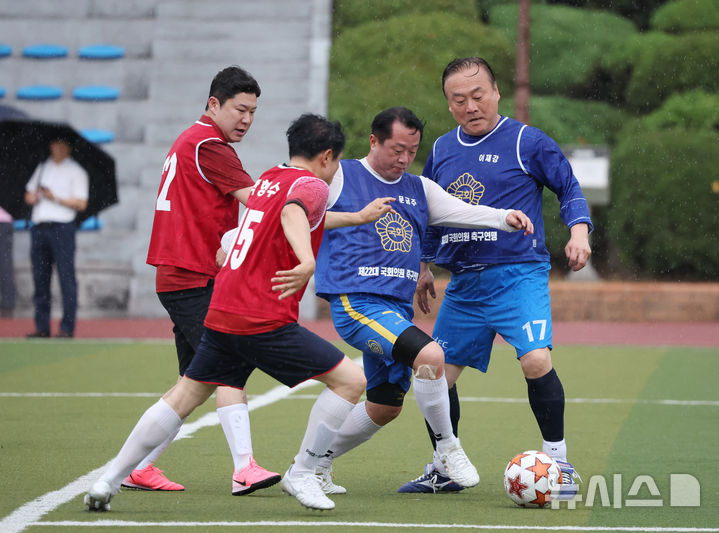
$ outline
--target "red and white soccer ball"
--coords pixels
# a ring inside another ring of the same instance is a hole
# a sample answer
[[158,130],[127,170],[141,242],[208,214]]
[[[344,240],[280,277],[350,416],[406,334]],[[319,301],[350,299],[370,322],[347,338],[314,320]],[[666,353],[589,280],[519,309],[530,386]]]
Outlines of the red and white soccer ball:
[[507,495],[517,504],[523,507],[542,507],[546,505],[559,495],[561,484],[561,471],[555,460],[543,452],[531,450],[522,453],[514,457],[508,464],[504,473],[504,485]]

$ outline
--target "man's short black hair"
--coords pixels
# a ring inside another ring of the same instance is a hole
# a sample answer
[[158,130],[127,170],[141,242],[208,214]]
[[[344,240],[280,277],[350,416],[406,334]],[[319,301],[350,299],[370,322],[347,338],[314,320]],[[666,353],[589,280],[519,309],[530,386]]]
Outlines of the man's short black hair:
[[261,91],[258,82],[246,71],[238,66],[230,66],[218,72],[212,81],[208,98],[214,96],[219,102],[221,106],[229,99],[240,93],[244,93],[253,94],[259,98]]
[[307,113],[302,115],[291,124],[286,133],[289,146],[289,157],[300,156],[310,160],[326,149],[332,149],[334,160],[342,153],[345,145],[345,136],[340,123],[336,121],[331,121],[319,115]]
[[445,68],[442,75],[442,87],[443,93],[446,80],[449,76],[455,73],[472,68],[480,69],[484,68],[487,72],[493,85],[496,85],[496,80],[495,75],[491,67],[487,61],[480,57],[472,56],[474,57],[456,58],[449,63]]
[[371,127],[371,133],[382,143],[392,135],[392,127],[396,120],[411,130],[419,131],[421,141],[423,132],[424,124],[410,109],[400,106],[396,106],[385,110],[376,115],[373,120]]

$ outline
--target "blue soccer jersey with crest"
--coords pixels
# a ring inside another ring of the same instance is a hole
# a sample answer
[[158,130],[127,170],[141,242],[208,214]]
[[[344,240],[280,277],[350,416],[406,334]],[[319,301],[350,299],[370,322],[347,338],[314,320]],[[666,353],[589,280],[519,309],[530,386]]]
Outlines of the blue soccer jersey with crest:
[[556,194],[560,204],[560,215],[564,223],[570,227],[578,223],[588,223],[591,232],[592,226],[587,203],[569,163],[555,141],[540,130],[503,116],[493,130],[481,137],[467,136],[459,127],[436,139],[424,169],[424,175],[436,182],[451,194],[470,204],[522,210],[534,222],[534,235],[527,239],[522,232],[509,233],[496,230],[469,233],[459,228],[429,227],[423,246],[422,260],[436,264],[456,273],[481,269],[484,265],[542,261],[549,261],[542,215],[542,194],[545,186]]
[[377,197],[393,197],[397,200],[392,204],[394,212],[387,213],[374,223],[326,230],[318,255],[315,276],[316,294],[324,298],[334,294],[365,293],[411,301],[413,297],[419,272],[422,241],[427,226],[428,216],[427,200],[421,178],[405,172],[398,180],[392,182],[385,180],[366,166],[365,160],[341,160],[341,171],[330,188],[341,187],[341,192],[328,210],[342,212],[357,212]]

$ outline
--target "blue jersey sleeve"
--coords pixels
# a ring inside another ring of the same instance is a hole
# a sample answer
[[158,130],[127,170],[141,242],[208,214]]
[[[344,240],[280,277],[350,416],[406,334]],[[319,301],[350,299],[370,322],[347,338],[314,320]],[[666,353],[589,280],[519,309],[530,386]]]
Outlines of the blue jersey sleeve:
[[526,128],[520,142],[519,150],[521,162],[529,174],[553,192],[558,198],[560,205],[560,216],[565,224],[570,228],[577,223],[586,223],[589,227],[589,232],[593,230],[588,205],[577,179],[574,175],[570,164],[555,141],[541,131],[535,128]]
[[[421,262],[430,262],[434,261],[441,236],[442,228],[435,226],[428,226],[423,237],[422,241]],[[429,155],[425,164],[422,175],[436,182],[437,182],[433,172],[433,149]]]

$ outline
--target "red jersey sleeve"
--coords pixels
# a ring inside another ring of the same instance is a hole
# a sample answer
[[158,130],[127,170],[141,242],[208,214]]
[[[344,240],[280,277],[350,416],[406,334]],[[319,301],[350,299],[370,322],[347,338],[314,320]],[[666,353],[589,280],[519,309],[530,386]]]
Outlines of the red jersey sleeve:
[[329,192],[328,184],[317,177],[305,176],[296,180],[288,194],[286,203],[298,203],[305,211],[309,221],[310,227],[314,229],[321,220],[325,213]]
[[209,140],[200,144],[198,155],[198,163],[203,176],[214,184],[220,191],[224,195],[236,190],[251,187],[255,183],[244,169],[235,151],[230,145],[220,141]]

